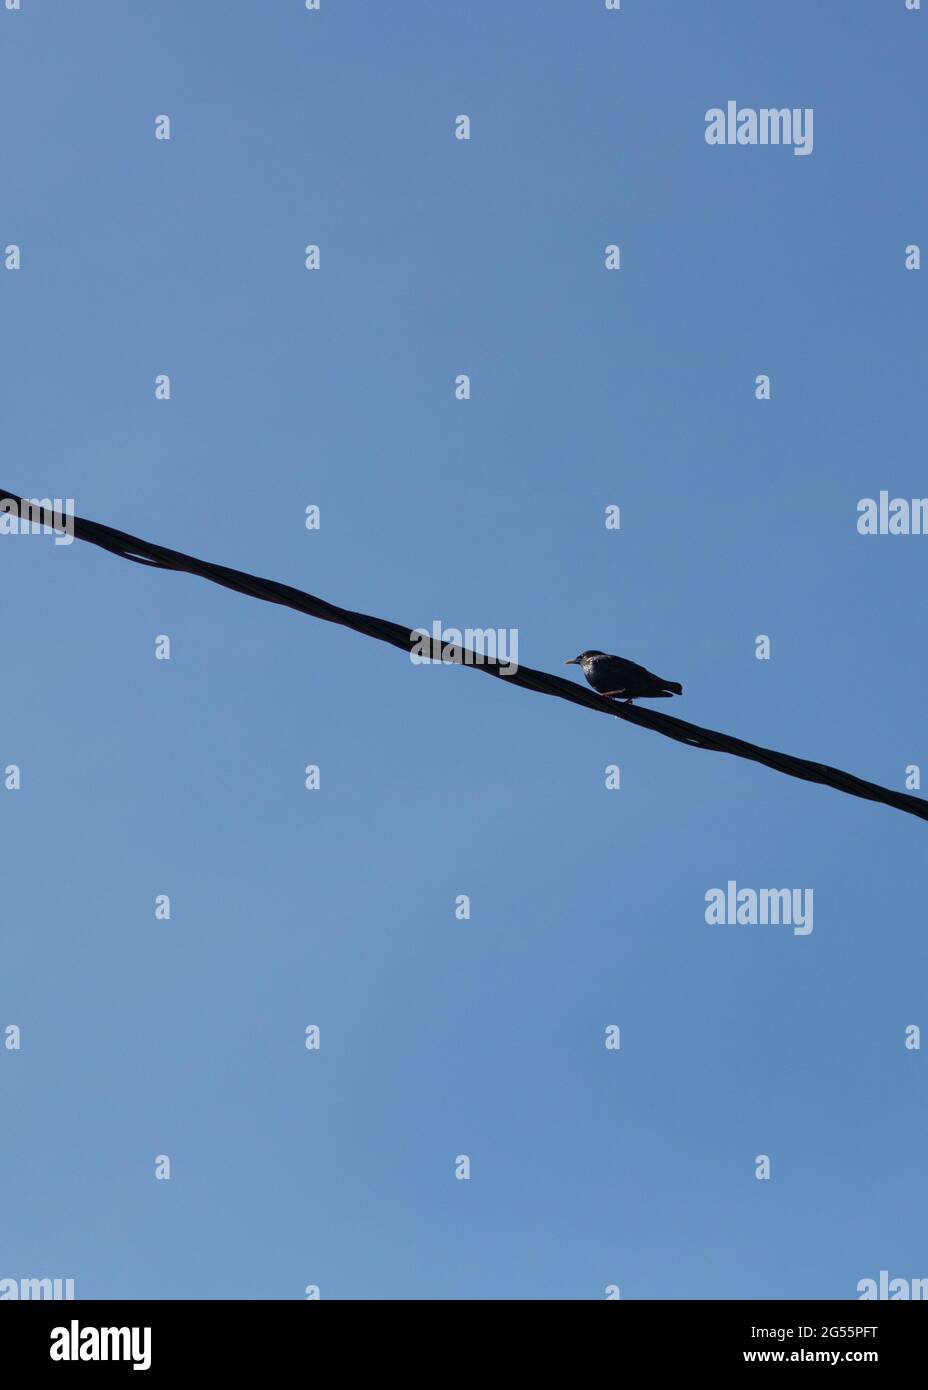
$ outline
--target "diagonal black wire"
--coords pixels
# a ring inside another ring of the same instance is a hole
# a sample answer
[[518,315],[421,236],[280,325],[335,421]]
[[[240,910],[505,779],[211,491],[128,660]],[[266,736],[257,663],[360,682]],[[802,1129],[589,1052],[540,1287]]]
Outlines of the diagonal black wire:
[[[562,677],[520,665],[512,674],[502,674],[509,664],[482,658],[472,667],[514,685],[565,700],[645,727],[689,746],[732,754],[806,781],[818,783],[861,798],[879,802],[928,820],[928,800],[883,787],[821,763],[766,749],[734,737],[703,728],[667,714],[615,702]],[[233,590],[288,607],[322,620],[337,623],[408,652],[420,646],[421,638],[406,626],[339,607],[290,586],[198,559],[92,521],[75,517],[67,519],[75,536],[120,557],[157,568],[194,574]],[[28,516],[50,528],[57,519],[52,511],[0,488],[0,507],[12,501],[19,516]],[[433,660],[441,659],[441,643],[428,641]]]

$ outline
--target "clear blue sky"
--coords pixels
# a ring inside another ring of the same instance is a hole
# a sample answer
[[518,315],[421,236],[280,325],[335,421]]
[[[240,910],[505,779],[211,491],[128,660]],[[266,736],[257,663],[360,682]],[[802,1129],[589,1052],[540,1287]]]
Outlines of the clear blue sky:
[[[685,685],[679,715],[900,788],[907,763],[928,768],[924,600],[928,537],[859,537],[858,498],[925,495],[925,273],[904,270],[904,246],[928,243],[924,158],[926,14],[892,3],[634,3],[610,14],[598,0],[275,4],[24,0],[21,12],[0,11],[1,244],[22,246],[22,270],[0,272],[1,485],[30,495],[74,497],[77,513],[406,624],[518,628],[520,660],[552,671],[585,647],[620,652]],[[855,1297],[860,1278],[925,1276],[925,1053],[904,1049],[905,1026],[926,1023],[928,827],[920,821],[455,669],[416,667],[392,648],[183,576],[149,572],[82,544],[0,537],[4,623],[1,764],[22,767],[22,790],[0,792],[4,868],[0,938],[0,1025],[22,1028],[21,1051],[0,1050],[0,1277],[74,1277],[78,1297],[297,1298],[314,1282],[325,1298],[592,1298],[617,1283],[624,1297]],[[814,151],[706,145],[704,112],[727,102],[814,108]],[[814,931],[706,925],[704,895],[727,883],[814,890]],[[172,400],[154,400],[156,374],[171,374]],[[321,271],[303,269],[308,242],[321,245]],[[171,1156],[172,1180],[154,1180],[155,1155]],[[321,766],[321,790],[303,790],[306,764]],[[171,922],[153,917],[158,893],[171,894]],[[171,115],[171,142],[153,139],[158,114]],[[472,376],[472,400],[453,398],[460,372]],[[604,529],[607,504],[621,505],[621,531]],[[471,1156],[471,1181],[454,1180],[457,1154]],[[607,244],[621,246],[621,271],[603,268]],[[754,399],[757,374],[770,374],[772,400]],[[321,1051],[304,1049],[306,1025],[321,1026]],[[772,1179],[755,1180],[755,1155],[770,1155]],[[153,659],[160,633],[172,637],[172,660]],[[621,766],[621,791],[603,787],[608,763]],[[756,635],[770,635],[771,660],[754,659]],[[603,1047],[608,1024],[621,1026],[621,1051]]]

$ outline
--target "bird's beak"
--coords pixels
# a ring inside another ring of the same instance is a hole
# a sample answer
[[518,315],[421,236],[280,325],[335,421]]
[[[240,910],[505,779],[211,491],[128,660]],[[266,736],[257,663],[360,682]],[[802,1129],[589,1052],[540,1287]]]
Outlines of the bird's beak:
[[578,664],[578,658],[568,659],[564,664],[567,665],[574,664]]

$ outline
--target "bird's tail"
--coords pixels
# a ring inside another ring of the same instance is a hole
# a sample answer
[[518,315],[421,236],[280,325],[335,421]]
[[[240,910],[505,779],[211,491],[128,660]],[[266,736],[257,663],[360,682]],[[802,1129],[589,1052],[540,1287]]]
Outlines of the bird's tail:
[[662,684],[663,689],[677,695],[682,695],[683,691],[683,687],[680,683],[668,681],[663,681]]

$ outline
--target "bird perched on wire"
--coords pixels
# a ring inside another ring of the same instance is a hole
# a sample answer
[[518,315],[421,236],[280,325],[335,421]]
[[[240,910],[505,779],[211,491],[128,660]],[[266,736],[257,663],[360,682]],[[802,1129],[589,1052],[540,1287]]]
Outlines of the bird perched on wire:
[[580,666],[588,683],[602,696],[618,698],[629,704],[636,698],[665,698],[675,694],[682,695],[683,689],[681,684],[658,677],[643,667],[627,659],[593,650],[581,653],[578,657],[568,660],[565,664],[576,664]]

